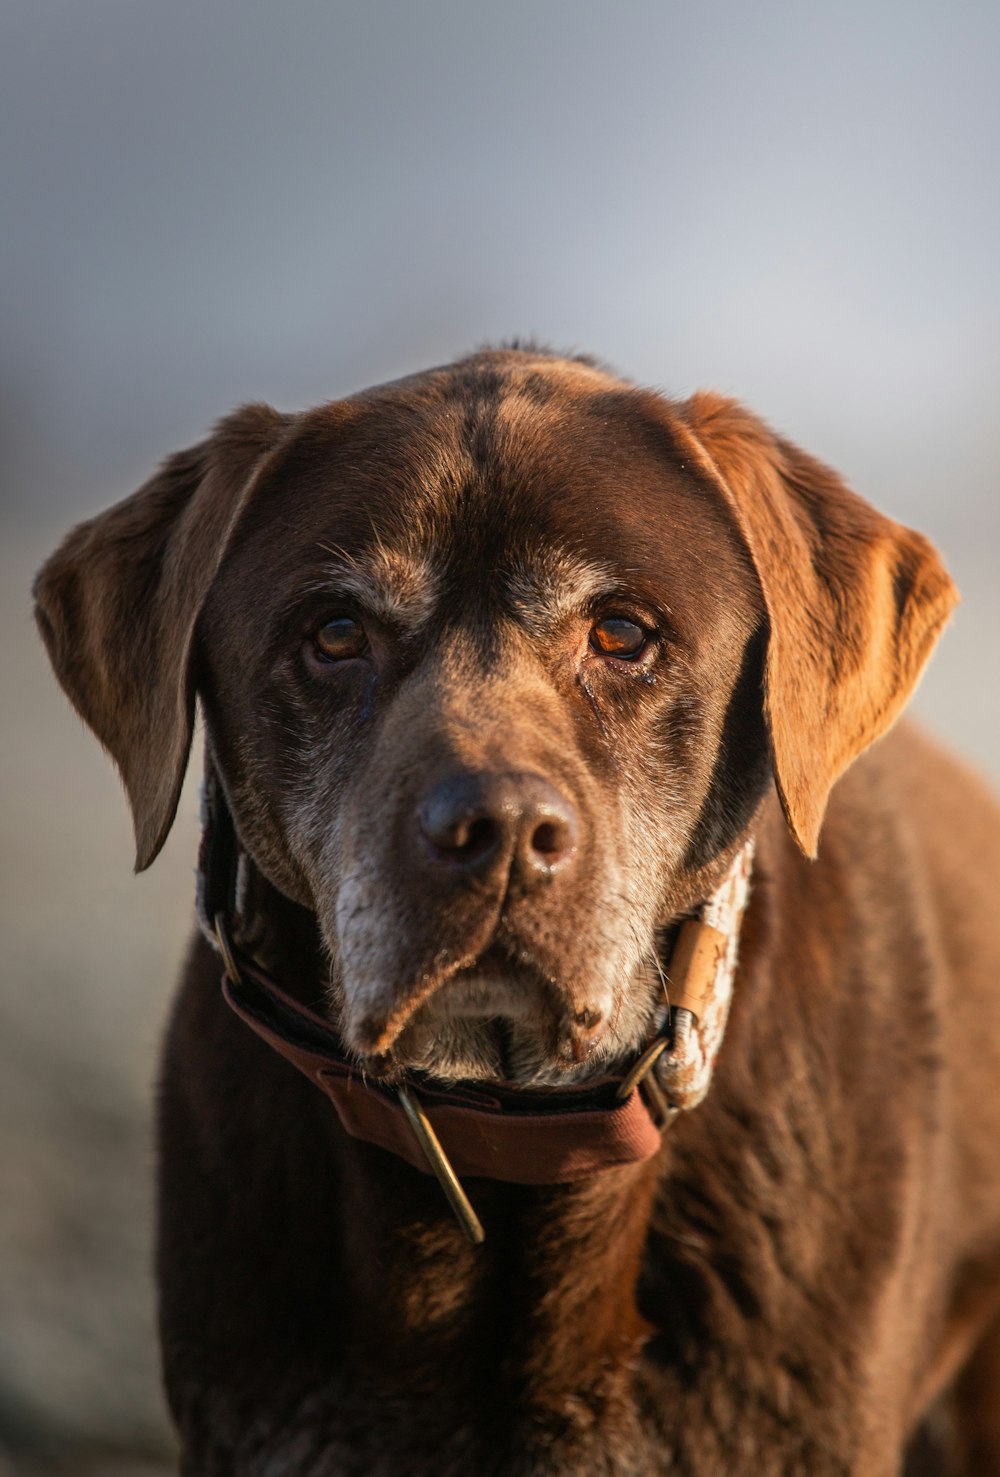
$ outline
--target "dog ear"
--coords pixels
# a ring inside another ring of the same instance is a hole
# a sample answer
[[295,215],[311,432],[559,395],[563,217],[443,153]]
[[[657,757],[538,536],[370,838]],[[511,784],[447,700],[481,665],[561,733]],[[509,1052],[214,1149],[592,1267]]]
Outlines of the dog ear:
[[770,622],[765,675],[765,713],[770,733],[777,786],[789,828],[804,853],[816,856],[819,832],[831,787],[856,757],[892,724],[916,683],[942,627],[959,596],[933,548],[924,537],[882,515],[846,487],[834,472],[781,438],[735,402],[702,392],[678,408],[684,425],[690,431],[693,457],[721,488],[756,569]]
[[250,405],[225,418],[206,441],[167,460],[162,469],[129,498],[73,530],[40,571],[35,584],[36,618],[56,674],[77,710],[111,754],[121,773],[132,811],[137,845],[136,871],[145,869],[157,855],[173,822],[190,748],[194,710],[192,646],[196,620],[261,460],[277,442],[289,419],[262,405]]

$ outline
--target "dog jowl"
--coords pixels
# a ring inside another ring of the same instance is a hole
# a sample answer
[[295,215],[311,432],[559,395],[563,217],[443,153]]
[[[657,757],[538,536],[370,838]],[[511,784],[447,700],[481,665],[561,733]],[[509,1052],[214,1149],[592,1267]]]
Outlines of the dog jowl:
[[[168,1389],[192,1472],[825,1473],[898,1472],[907,1441],[987,1325],[953,1309],[956,1269],[1000,1240],[1000,1188],[952,1225],[962,1175],[951,1167],[936,1188],[913,1164],[962,1164],[969,1183],[995,1183],[951,1108],[932,1113],[951,975],[929,937],[930,898],[968,895],[943,883],[947,845],[938,837],[934,878],[913,871],[932,767],[903,732],[833,785],[899,714],[955,601],[952,585],[926,540],[875,512],[828,470],[733,403],[708,394],[672,403],[585,362],[514,349],[492,351],[295,416],[250,405],[170,462],[131,498],[73,532],[38,577],[38,618],[60,681],[123,772],[143,868],[158,854],[177,806],[197,699],[204,711],[210,771],[230,811],[255,900],[245,942],[293,995],[326,1018],[367,1081],[487,1085],[554,1095],[621,1074],[663,1027],[677,924],[703,907],[754,841],[758,852],[729,1029],[709,1097],[677,1121],[656,1157],[578,1184],[480,1185],[491,1228],[483,1250],[465,1249],[427,1177],[379,1149],[349,1143],[332,1114],[218,1002],[210,947],[196,944],[167,1045],[161,1125],[161,1316]],[[426,1401],[432,1370],[445,1370],[447,1388]],[[806,1190],[823,1166],[824,1196]]]

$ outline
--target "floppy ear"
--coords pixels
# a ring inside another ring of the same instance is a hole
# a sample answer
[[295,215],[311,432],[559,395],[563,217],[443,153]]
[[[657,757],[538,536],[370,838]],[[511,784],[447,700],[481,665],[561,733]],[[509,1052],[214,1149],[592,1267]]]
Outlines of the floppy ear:
[[770,732],[776,781],[787,822],[802,851],[814,857],[830,788],[853,760],[892,724],[918,680],[938,634],[959,596],[933,548],[925,538],[885,517],[848,489],[831,470],[779,437],[735,402],[702,392],[678,408],[692,455],[721,489],[753,560],[766,606],[770,626],[765,673],[765,712]]
[[191,656],[195,623],[257,469],[290,419],[262,405],[249,405],[223,420],[205,442],[175,455],[131,497],[73,530],[40,571],[35,583],[36,616],[54,671],[78,711],[111,754],[122,775],[132,811],[137,845],[136,870],[147,868],[162,846],[175,815],[191,740],[195,697]]

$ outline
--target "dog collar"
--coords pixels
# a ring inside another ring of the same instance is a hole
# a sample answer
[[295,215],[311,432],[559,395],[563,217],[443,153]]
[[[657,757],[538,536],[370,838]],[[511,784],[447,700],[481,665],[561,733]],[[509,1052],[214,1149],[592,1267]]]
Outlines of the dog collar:
[[[206,935],[223,958],[223,998],[239,1019],[318,1087],[332,1103],[348,1135],[393,1153],[420,1171],[435,1174],[468,1238],[481,1243],[485,1234],[459,1177],[481,1177],[521,1184],[554,1184],[574,1181],[604,1170],[650,1159],[661,1146],[662,1134],[680,1112],[696,1107],[707,1093],[728,1018],[742,918],[748,897],[754,845],[751,840],[738,852],[709,900],[680,924],[664,983],[670,999],[654,1036],[625,1074],[567,1088],[532,1090],[501,1082],[444,1084],[414,1072],[398,1083],[370,1078],[349,1054],[333,1026],[289,997],[257,962],[234,946],[222,908],[209,929],[204,907],[210,896],[205,844],[199,881],[199,912]],[[214,803],[206,800],[206,830]]]

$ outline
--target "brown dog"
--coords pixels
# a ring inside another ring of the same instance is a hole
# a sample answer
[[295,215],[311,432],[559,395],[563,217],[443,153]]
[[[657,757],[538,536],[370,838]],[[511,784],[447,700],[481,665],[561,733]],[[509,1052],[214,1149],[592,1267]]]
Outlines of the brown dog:
[[[979,784],[912,730],[901,729],[834,782],[897,718],[955,598],[928,543],[876,513],[823,467],[734,404],[706,394],[675,405],[582,361],[501,349],[294,417],[248,406],[118,506],[72,533],[37,581],[39,619],[59,680],[121,768],[134,813],[140,869],[154,860],[172,821],[200,697],[210,751],[203,915],[233,933],[226,997],[210,942],[195,941],[167,1043],[161,1095],[159,1272],[165,1379],[190,1474],[502,1474],[895,1475],[935,1418],[960,1473],[1000,1473],[1000,926],[1000,816]],[[428,1123],[466,1183],[449,1189],[473,1246],[428,1170]],[[753,846],[751,903],[739,922]]]

